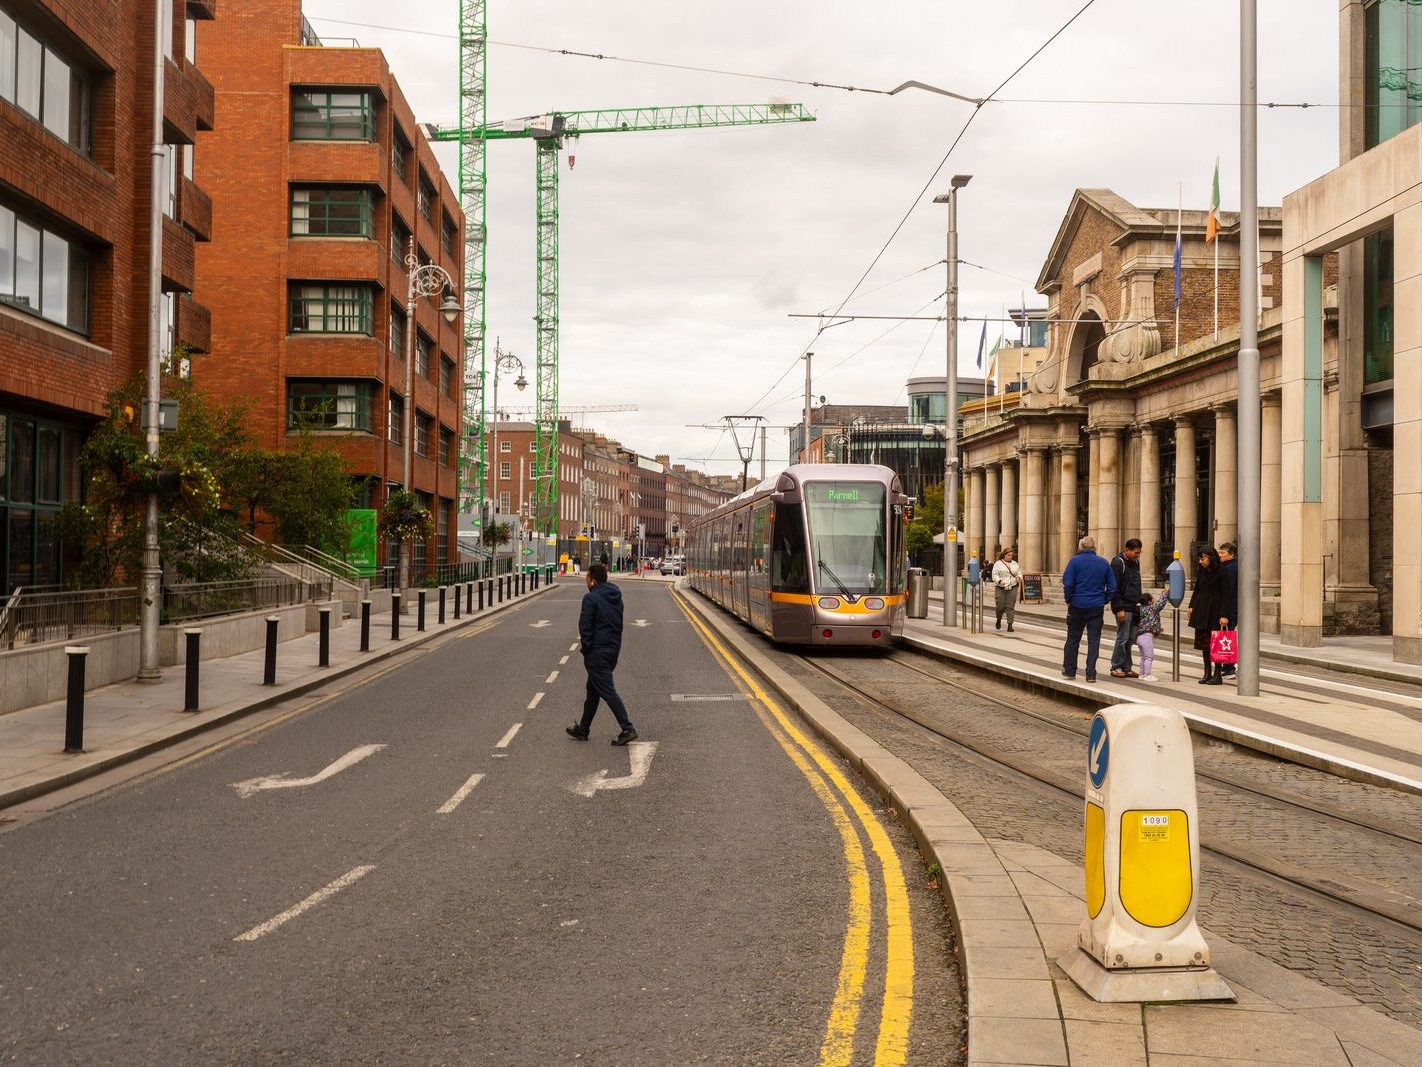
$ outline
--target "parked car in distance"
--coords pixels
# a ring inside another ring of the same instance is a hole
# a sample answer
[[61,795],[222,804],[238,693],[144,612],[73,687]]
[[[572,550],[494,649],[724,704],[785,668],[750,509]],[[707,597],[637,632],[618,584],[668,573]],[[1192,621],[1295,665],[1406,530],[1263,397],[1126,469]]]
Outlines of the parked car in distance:
[[685,564],[684,557],[669,556],[664,559],[661,564],[660,571],[662,575],[685,575]]

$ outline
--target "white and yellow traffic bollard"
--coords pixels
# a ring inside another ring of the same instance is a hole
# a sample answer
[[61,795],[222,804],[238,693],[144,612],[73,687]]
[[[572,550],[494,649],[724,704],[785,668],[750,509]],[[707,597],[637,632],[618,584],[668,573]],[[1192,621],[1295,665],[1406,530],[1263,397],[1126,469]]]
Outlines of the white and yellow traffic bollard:
[[1108,1002],[1207,1000],[1234,999],[1233,991],[1210,966],[1210,952],[1194,919],[1199,890],[1199,830],[1191,737],[1182,716],[1173,710],[1145,703],[1109,706],[1094,717],[1089,738],[1085,814],[1085,883],[1087,918],[1080,927],[1079,944],[1057,962],[1093,1000]]

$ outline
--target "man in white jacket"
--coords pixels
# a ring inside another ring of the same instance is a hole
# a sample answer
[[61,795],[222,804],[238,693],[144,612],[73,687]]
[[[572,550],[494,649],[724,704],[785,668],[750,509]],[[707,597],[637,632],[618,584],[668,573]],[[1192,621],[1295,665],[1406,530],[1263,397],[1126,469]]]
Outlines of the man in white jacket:
[[1008,632],[1013,632],[1015,617],[1015,610],[1021,578],[1021,568],[1015,561],[1015,551],[1010,547],[1005,547],[1000,553],[999,557],[993,566],[991,575],[995,590],[996,628],[1001,629],[1004,615],[1006,615]]

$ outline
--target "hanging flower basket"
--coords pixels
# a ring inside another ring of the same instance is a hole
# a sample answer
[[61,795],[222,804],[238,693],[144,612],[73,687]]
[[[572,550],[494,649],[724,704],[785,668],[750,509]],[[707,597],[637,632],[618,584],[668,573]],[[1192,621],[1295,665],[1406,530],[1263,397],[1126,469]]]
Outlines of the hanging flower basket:
[[412,491],[398,490],[391,493],[378,514],[377,523],[379,537],[398,542],[429,540],[435,533],[435,521],[430,511],[419,504],[418,498]]

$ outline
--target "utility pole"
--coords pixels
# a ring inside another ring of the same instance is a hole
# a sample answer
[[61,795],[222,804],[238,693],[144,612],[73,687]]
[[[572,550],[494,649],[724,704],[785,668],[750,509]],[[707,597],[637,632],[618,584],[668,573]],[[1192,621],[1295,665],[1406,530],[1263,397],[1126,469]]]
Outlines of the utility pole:
[[762,425],[760,431],[760,479],[762,482],[766,479],[767,473],[767,461],[766,457],[767,449],[767,427]]
[[958,389],[957,366],[958,276],[957,191],[969,183],[971,175],[955,175],[951,180],[949,193],[935,197],[934,203],[946,203],[948,207],[946,258],[947,262],[946,323],[947,347],[946,362],[944,518],[944,561],[943,626],[953,627],[956,614],[958,455],[957,425]]
[[1257,0],[1241,0],[1241,93],[1240,116],[1241,160],[1240,256],[1240,304],[1241,328],[1237,370],[1238,392],[1238,491],[1239,551],[1237,555],[1238,603],[1239,655],[1237,692],[1242,696],[1259,696],[1259,589],[1261,534],[1261,427],[1260,356],[1258,342],[1257,69]]
[[813,352],[806,352],[803,357],[805,364],[804,406],[802,448],[801,462],[809,462],[810,456],[809,452],[811,417],[811,371]]

